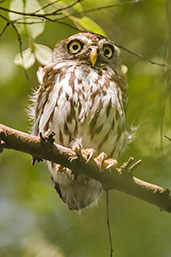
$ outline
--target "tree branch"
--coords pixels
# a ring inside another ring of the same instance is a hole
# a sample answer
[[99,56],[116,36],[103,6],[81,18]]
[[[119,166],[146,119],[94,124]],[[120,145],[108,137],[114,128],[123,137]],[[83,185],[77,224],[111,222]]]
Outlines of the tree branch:
[[117,3],[109,5],[102,6],[89,9],[81,11],[81,12],[78,13],[81,14],[93,12],[106,9],[114,7],[120,7],[118,6],[128,5],[137,4],[146,0],[134,0],[132,1],[127,1],[119,3]]
[[141,54],[136,52],[121,45],[117,44],[116,45],[117,47],[129,53],[130,54],[135,56],[139,58],[148,62],[153,65],[156,65],[167,68],[169,70],[171,70],[171,65],[170,65],[166,63],[162,63],[156,62],[148,58]]
[[130,170],[135,169],[135,164],[129,169],[130,164],[132,163],[132,159],[128,159],[130,160],[118,169],[117,168],[110,170],[103,170],[99,168],[93,159],[87,163],[82,157],[78,155],[70,149],[56,144],[49,140],[42,140],[42,138],[37,136],[33,136],[28,134],[8,127],[0,124],[0,152],[4,149],[12,149],[26,153],[31,155],[38,160],[42,159],[51,161],[62,165],[69,168],[77,175],[85,175],[93,178],[102,183],[104,190],[108,190],[115,189],[123,192],[138,198],[154,205],[160,208],[160,209],[171,213],[171,194],[169,189],[166,189],[157,185],[149,183],[139,179],[132,175]]

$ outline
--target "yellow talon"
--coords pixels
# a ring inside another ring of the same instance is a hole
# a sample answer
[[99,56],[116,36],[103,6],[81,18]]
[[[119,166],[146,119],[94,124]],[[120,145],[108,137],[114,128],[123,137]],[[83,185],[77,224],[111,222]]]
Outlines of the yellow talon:
[[83,157],[87,162],[91,160],[95,153],[95,150],[92,148],[86,148],[88,149],[83,149],[81,152],[81,153]]
[[104,165],[106,168],[107,169],[114,167],[116,167],[118,163],[119,162],[115,159],[113,159],[109,158],[109,159],[104,160]]
[[59,171],[63,171],[64,169],[64,168],[61,164],[57,164],[56,166],[56,170]]
[[80,154],[81,152],[82,145],[78,142],[74,142],[72,146],[72,149],[75,153]]
[[101,153],[95,158],[94,159],[97,165],[100,167],[104,166],[105,169],[110,169],[108,168],[116,167],[118,163],[116,159],[114,159],[110,158],[106,159],[107,157],[106,153],[103,152]]

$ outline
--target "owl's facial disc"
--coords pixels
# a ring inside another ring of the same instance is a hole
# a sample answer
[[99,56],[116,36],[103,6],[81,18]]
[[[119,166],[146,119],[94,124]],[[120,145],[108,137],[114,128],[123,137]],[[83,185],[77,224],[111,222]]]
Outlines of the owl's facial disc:
[[81,61],[83,63],[87,63],[93,65],[91,66],[100,65],[106,63],[110,64],[108,65],[113,65],[115,57],[116,57],[115,50],[115,48],[112,42],[103,37],[97,38],[85,36],[84,34],[78,34],[71,36],[66,42],[65,48],[68,52],[69,54],[68,58],[72,60],[72,59]]
[[[81,52],[84,46],[84,45],[81,41],[77,40],[72,40],[68,43],[67,47],[69,52],[70,53],[75,55]],[[94,66],[97,60],[98,52],[98,46],[93,46],[90,48],[89,57],[92,65]]]

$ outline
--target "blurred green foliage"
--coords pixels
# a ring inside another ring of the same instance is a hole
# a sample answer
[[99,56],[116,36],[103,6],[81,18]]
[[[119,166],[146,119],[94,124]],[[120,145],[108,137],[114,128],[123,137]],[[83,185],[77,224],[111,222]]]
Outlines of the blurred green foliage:
[[[0,257],[18,256],[29,257],[33,256],[76,257],[103,257],[109,255],[109,245],[107,232],[105,208],[105,198],[104,193],[100,199],[98,206],[83,210],[80,218],[77,212],[69,211],[57,195],[51,183],[45,164],[43,163],[31,166],[31,156],[10,150],[6,150],[0,156]],[[137,170],[135,175],[150,182],[171,188],[171,144],[163,135],[171,136],[171,123],[169,98],[170,90],[170,72],[166,73],[166,69],[149,63],[123,51],[121,55],[123,63],[128,67],[129,103],[127,114],[128,125],[137,126],[136,137],[120,159],[120,163],[132,156],[143,159],[143,165]],[[171,40],[171,28],[168,12],[171,11],[170,0],[149,0],[140,3],[120,6],[86,13],[87,16],[97,23],[111,40],[158,62],[168,61],[171,65]],[[171,218],[170,214],[163,212],[143,201],[113,190],[110,194],[110,214],[114,249],[117,257],[143,256],[171,257]],[[17,129],[29,132],[30,123],[25,112],[29,103],[29,96],[38,83],[36,77],[37,63],[28,70],[29,81],[27,80],[23,69],[13,63],[14,58],[19,51],[17,37],[15,32],[10,25],[0,39],[0,122]],[[69,27],[56,23],[47,23],[44,32],[35,40],[39,44],[43,44],[53,48],[57,42],[76,32]],[[115,3],[113,0],[81,0],[82,6],[84,10]],[[26,35],[22,35],[23,49],[28,48],[28,41]],[[10,1],[6,1],[0,4],[9,8]],[[6,23],[1,19],[0,30]],[[39,1],[43,6],[47,1]]]

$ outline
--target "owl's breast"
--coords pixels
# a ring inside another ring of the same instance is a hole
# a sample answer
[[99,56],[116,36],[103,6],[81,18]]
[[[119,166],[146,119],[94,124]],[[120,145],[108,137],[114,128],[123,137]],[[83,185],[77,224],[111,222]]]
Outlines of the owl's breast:
[[104,151],[110,156],[115,156],[116,159],[124,146],[126,132],[125,129],[125,115],[122,100],[122,94],[120,89],[114,80],[114,71],[110,68],[97,70],[87,65],[79,65],[72,62],[70,63],[60,63],[53,67],[54,74],[53,81],[53,85],[47,87],[42,93],[41,99],[46,98],[45,104],[42,106],[40,119],[38,124],[39,128],[38,130],[44,133],[46,131],[50,128],[56,133],[56,142],[65,146],[70,146],[70,143],[77,138],[81,139],[84,148],[89,147],[93,147],[97,152]]
[[[76,104],[78,103],[78,109],[77,118],[79,122],[78,132],[78,136],[82,137],[82,142],[84,147],[91,147],[95,149],[98,155],[102,151],[106,152],[108,156],[117,158],[123,149],[125,144],[127,135],[125,127],[125,114],[123,106],[122,95],[121,91],[119,87],[114,80],[114,72],[109,68],[106,70],[99,70],[97,71],[92,68],[89,68],[89,72],[85,78],[85,72],[82,76],[83,77],[82,82],[79,87],[82,93],[78,97],[79,100]],[[76,77],[81,77],[82,71],[79,67],[76,71]]]

